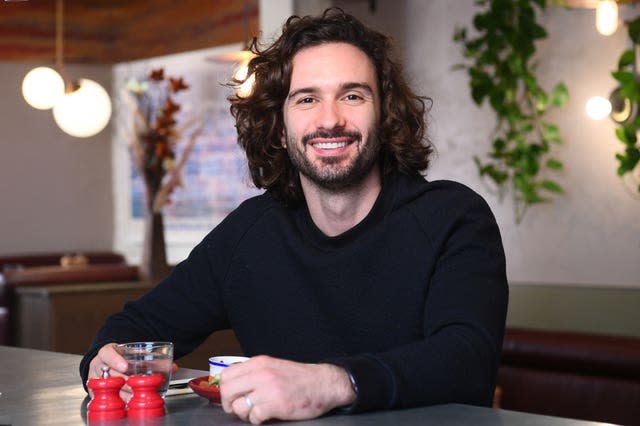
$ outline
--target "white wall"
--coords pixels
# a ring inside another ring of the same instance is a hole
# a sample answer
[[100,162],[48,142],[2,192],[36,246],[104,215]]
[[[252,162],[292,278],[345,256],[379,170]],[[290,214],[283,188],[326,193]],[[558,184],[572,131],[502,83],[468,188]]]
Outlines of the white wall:
[[432,98],[434,103],[431,113],[430,135],[439,153],[428,175],[429,179],[452,179],[465,183],[484,195],[495,213],[501,229],[507,255],[509,280],[513,282],[551,283],[640,288],[640,199],[631,197],[616,174],[615,154],[621,147],[614,134],[614,123],[608,119],[596,122],[587,118],[584,109],[585,100],[594,95],[607,96],[616,85],[609,73],[617,67],[617,59],[626,46],[626,29],[622,28],[609,38],[597,34],[594,25],[594,10],[548,8],[540,18],[550,37],[538,46],[542,87],[549,89],[560,79],[567,84],[571,98],[569,106],[549,117],[560,126],[565,143],[556,150],[556,154],[565,164],[565,170],[558,179],[568,192],[554,203],[533,207],[519,226],[515,224],[512,204],[508,198],[501,203],[488,185],[480,181],[472,157],[482,155],[489,147],[489,136],[494,125],[494,117],[487,107],[477,108],[470,98],[467,77],[465,71],[451,71],[451,65],[462,61],[461,48],[452,41],[454,29],[460,26],[470,27],[471,18],[477,11],[474,0],[409,0],[377,1],[377,11],[370,13],[367,1],[335,1],[340,6],[396,39],[405,62],[407,71],[419,92]]
[[[0,183],[0,254],[27,252],[60,251],[111,250],[113,235],[113,217],[112,210],[110,133],[108,129],[93,137],[85,139],[74,138],[63,133],[54,122],[51,112],[33,109],[23,100],[20,90],[23,77],[33,66],[42,64],[0,63]],[[70,76],[91,78],[109,88],[111,68],[105,66],[85,67],[67,66]]]

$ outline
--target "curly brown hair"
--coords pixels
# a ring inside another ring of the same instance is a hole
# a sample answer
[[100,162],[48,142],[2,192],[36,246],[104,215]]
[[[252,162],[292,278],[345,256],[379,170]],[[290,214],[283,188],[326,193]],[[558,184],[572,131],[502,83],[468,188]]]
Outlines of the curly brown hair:
[[[412,175],[419,175],[428,168],[432,146],[426,135],[425,115],[426,111],[425,100],[430,100],[413,93],[403,76],[402,66],[391,57],[392,45],[389,37],[367,28],[354,17],[337,8],[329,8],[320,17],[304,16],[292,16],[285,23],[282,34],[272,45],[263,50],[258,45],[255,38],[251,44],[251,50],[257,55],[250,61],[248,75],[255,75],[255,81],[252,92],[245,96],[236,94],[229,97],[231,113],[235,119],[239,145],[246,151],[251,178],[257,187],[266,189],[275,198],[287,204],[294,204],[304,199],[298,172],[290,160],[287,152],[280,143],[284,130],[283,106],[289,90],[292,71],[292,59],[297,52],[305,48],[333,42],[342,42],[351,44],[365,52],[374,64],[380,89],[381,107],[381,121],[379,125],[379,137],[381,142],[380,161],[383,177],[394,172]],[[232,80],[231,85],[236,87],[244,81]]]

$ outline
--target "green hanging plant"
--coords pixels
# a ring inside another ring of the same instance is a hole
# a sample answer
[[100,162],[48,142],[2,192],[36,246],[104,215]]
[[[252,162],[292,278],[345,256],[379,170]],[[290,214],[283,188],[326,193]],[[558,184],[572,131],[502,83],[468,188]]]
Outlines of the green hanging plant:
[[[628,34],[633,47],[624,51],[621,55],[618,62],[618,69],[611,74],[621,84],[611,95],[613,107],[612,117],[619,125],[615,131],[616,136],[624,145],[624,152],[616,154],[619,165],[616,173],[621,177],[628,173],[633,172],[640,162],[640,144],[636,135],[640,129],[640,118],[637,113],[640,100],[640,83],[636,68],[636,57],[635,48],[640,42],[640,16],[628,24]],[[636,189],[640,194],[640,183]]]
[[496,114],[497,122],[487,160],[474,157],[481,176],[489,179],[497,184],[501,200],[511,187],[513,192],[517,223],[521,221],[528,208],[533,204],[550,201],[549,195],[561,194],[564,190],[558,182],[546,176],[563,168],[562,162],[550,154],[552,146],[562,143],[559,127],[543,119],[551,108],[565,106],[568,101],[568,92],[564,83],[557,83],[549,95],[539,84],[535,72],[538,64],[533,59],[536,51],[535,42],[548,36],[546,30],[536,22],[536,8],[545,9],[546,0],[479,0],[475,3],[484,10],[474,16],[473,24],[478,36],[471,39],[466,28],[456,29],[453,40],[462,45],[466,63],[457,65],[456,69],[465,69],[470,77],[471,96],[476,104],[480,105],[486,100]]

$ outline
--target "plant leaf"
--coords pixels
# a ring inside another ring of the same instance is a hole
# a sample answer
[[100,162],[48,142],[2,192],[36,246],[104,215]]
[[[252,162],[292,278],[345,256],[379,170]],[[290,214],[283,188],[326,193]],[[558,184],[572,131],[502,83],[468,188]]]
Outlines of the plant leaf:
[[547,141],[553,143],[560,143],[561,141],[559,130],[558,126],[551,124],[547,123],[543,123],[543,138]]
[[639,17],[630,22],[628,26],[628,30],[629,36],[634,43],[635,44],[640,44],[640,17]]
[[622,142],[626,144],[630,141],[627,138],[626,133],[624,130],[624,128],[619,127],[615,129],[615,134],[618,139]]
[[563,164],[562,162],[558,160],[553,158],[549,158],[546,162],[546,167],[552,170],[562,170],[563,168]]
[[633,50],[628,49],[624,51],[619,60],[618,65],[618,69],[621,70],[626,67],[635,63],[635,54]]
[[563,82],[559,82],[553,89],[552,94],[552,104],[557,107],[563,107],[567,105],[569,100],[569,95],[568,90],[566,86]]
[[614,78],[622,84],[624,84],[632,81],[636,78],[632,72],[623,70],[616,70],[618,71],[613,71],[611,74]]
[[544,180],[541,182],[541,186],[546,190],[555,193],[559,194],[564,193],[563,189],[560,185],[553,181],[549,180]]

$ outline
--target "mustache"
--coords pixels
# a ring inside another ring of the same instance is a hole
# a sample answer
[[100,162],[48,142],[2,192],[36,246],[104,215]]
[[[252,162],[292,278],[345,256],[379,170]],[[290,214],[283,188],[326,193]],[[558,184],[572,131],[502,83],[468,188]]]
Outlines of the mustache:
[[359,142],[362,138],[362,133],[354,131],[352,132],[341,130],[333,130],[329,131],[325,130],[320,130],[318,131],[304,135],[302,139],[303,144],[307,144],[310,140],[318,138],[326,139],[341,138],[349,138]]

